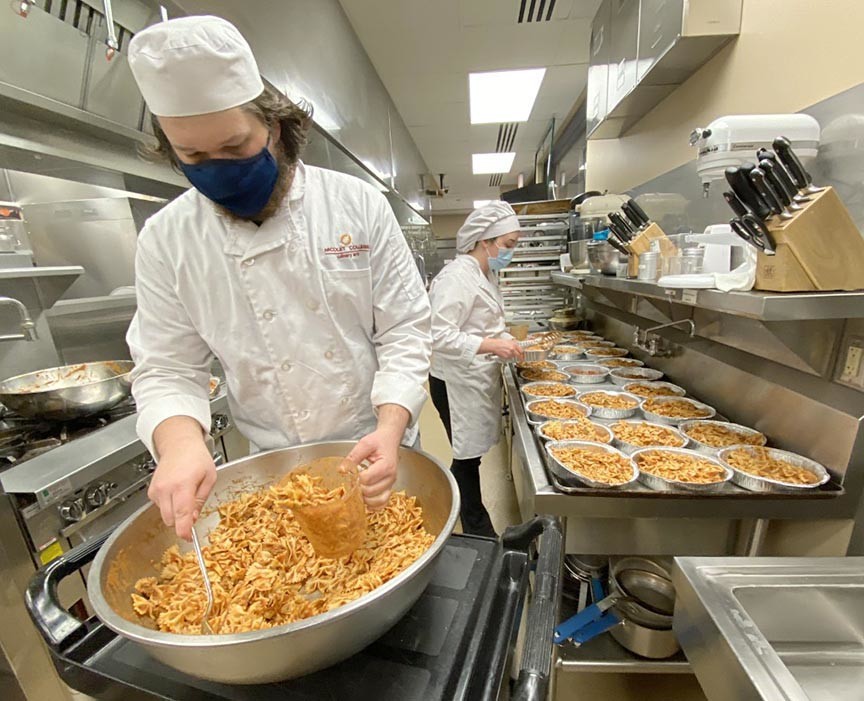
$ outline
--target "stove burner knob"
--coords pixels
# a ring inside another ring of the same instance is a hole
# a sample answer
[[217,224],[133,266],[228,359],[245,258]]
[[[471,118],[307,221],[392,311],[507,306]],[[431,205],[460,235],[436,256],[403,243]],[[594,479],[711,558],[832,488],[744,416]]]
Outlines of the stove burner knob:
[[216,414],[213,418],[211,428],[211,434],[219,431],[224,431],[229,428],[230,425],[229,420],[227,415],[223,414]]
[[76,498],[65,501],[60,505],[59,510],[60,516],[65,520],[72,523],[79,521],[85,516],[85,509],[84,500],[81,498]]
[[85,493],[85,499],[87,506],[94,508],[102,507],[108,500],[110,491],[117,488],[117,484],[110,482],[98,482],[87,489]]
[[152,456],[148,455],[140,460],[135,466],[136,471],[141,474],[146,473],[151,473],[155,470],[157,465],[155,460]]

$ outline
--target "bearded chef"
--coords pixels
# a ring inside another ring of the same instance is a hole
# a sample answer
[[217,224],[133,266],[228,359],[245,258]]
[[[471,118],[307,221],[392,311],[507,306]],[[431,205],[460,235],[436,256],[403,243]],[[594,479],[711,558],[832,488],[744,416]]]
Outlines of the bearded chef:
[[479,469],[482,456],[499,441],[502,391],[499,359],[507,361],[522,358],[522,348],[506,331],[503,303],[497,283],[497,272],[510,263],[519,238],[520,226],[512,206],[505,202],[492,202],[472,212],[457,233],[456,246],[460,255],[441,271],[431,285],[433,354],[430,381],[431,395],[453,448],[452,472],[459,486],[461,499],[460,515],[463,532],[493,537],[497,535],[481,496]]
[[170,20],[140,31],[129,45],[129,64],[151,113],[158,142],[152,152],[183,172],[194,187],[148,220],[139,236],[136,263],[137,313],[126,337],[134,360],[133,391],[138,408],[138,434],[159,462],[148,492],[167,524],[186,540],[217,475],[206,439],[211,420],[208,396],[209,368],[215,356],[225,370],[229,405],[238,428],[260,451],[322,440],[359,439],[348,457],[371,464],[361,475],[363,495],[370,509],[384,506],[395,479],[399,444],[415,440],[414,424],[425,401],[430,349],[430,310],[425,290],[401,231],[383,194],[356,178],[303,164],[299,159],[311,115],[263,83],[249,45],[234,26],[221,18],[201,16]]

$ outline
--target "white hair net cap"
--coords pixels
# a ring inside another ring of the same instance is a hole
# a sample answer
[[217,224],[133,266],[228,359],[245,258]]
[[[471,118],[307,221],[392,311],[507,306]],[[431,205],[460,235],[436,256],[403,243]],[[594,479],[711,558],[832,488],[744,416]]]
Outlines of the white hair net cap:
[[502,201],[493,201],[475,210],[470,214],[461,228],[457,231],[456,244],[457,250],[461,253],[469,253],[479,241],[495,238],[519,230],[520,225],[514,210],[509,203]]
[[264,85],[250,47],[238,29],[228,21],[214,16],[188,16],[155,24],[137,33],[130,43],[128,54],[129,65],[147,105],[154,116],[177,117],[209,114],[240,106],[257,98],[264,91]]

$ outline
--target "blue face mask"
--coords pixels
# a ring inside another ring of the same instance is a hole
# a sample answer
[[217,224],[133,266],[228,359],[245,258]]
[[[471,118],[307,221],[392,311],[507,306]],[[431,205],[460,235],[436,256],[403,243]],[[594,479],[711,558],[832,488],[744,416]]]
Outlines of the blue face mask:
[[195,188],[209,199],[241,218],[249,219],[262,210],[269,200],[279,176],[278,164],[269,149],[267,144],[258,155],[243,159],[213,159],[193,164],[180,163],[180,168]]
[[499,254],[495,257],[490,257],[488,263],[491,270],[495,271],[499,271],[507,267],[511,263],[515,250],[514,248],[504,248],[499,246]]

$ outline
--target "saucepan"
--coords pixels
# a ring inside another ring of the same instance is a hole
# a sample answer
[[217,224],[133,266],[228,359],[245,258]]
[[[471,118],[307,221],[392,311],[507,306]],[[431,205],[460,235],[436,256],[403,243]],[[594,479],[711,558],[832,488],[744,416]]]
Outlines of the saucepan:
[[0,382],[0,402],[8,408],[26,418],[60,421],[69,421],[100,413],[113,407],[129,397],[131,393],[130,374],[134,366],[133,361],[120,360],[77,364],[41,370],[10,378]]
[[[459,512],[459,498],[455,480],[444,466],[426,453],[401,447],[395,488],[415,497],[423,511],[424,527],[436,537],[431,547],[408,568],[364,596],[319,615],[267,629],[220,635],[184,635],[155,630],[150,622],[134,613],[131,597],[136,580],[155,575],[163,551],[179,542],[172,528],[164,526],[157,506],[147,504],[120,525],[97,554],[88,576],[88,595],[95,613],[111,629],[143,647],[160,662],[193,676],[220,682],[238,684],[271,682],[297,677],[325,668],[352,655],[378,638],[402,618],[423,592],[432,577],[433,567],[453,529]],[[319,443],[261,453],[218,467],[216,484],[207,503],[214,506],[270,484],[296,468],[319,458],[347,454],[354,445],[348,441]],[[216,511],[203,515],[195,526],[203,546],[208,542],[205,535],[220,521]],[[189,544],[180,542],[181,553],[190,550]]]

